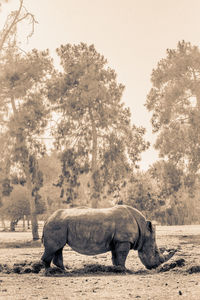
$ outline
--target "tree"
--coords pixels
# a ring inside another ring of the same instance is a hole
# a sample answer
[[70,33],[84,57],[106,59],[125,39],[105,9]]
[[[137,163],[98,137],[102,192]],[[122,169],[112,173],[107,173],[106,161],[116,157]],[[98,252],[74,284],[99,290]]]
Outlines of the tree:
[[10,220],[10,229],[11,231],[15,231],[15,227],[20,219],[22,219],[24,215],[29,215],[30,211],[30,208],[29,203],[27,200],[28,196],[28,192],[27,189],[21,186],[15,186],[10,196],[4,198],[4,201],[3,206],[1,209],[1,214],[2,214]]
[[1,73],[0,78],[1,87],[0,96],[1,102],[0,107],[1,121],[4,127],[3,128],[4,133],[7,137],[7,146],[6,155],[9,155],[9,160],[24,172],[26,179],[26,184],[29,194],[28,198],[30,203],[33,240],[39,238],[36,212],[34,191],[36,191],[41,184],[41,174],[38,168],[36,159],[38,155],[44,153],[44,147],[38,139],[47,124],[49,110],[48,109],[44,91],[45,82],[47,75],[51,70],[52,66],[48,51],[41,52],[34,50],[26,54],[20,53],[16,47],[9,47],[5,53],[4,58],[0,62]]
[[[10,220],[10,229],[11,231],[15,231],[15,227],[20,219],[23,219],[24,216],[26,216],[30,215],[30,204],[28,200],[29,194],[27,188],[20,185],[14,185],[14,187],[10,195],[9,196],[4,198],[3,206],[0,208],[1,214],[2,214]],[[36,209],[37,213],[42,213],[44,210],[44,204],[39,197],[36,203]]]
[[31,31],[27,34],[27,38],[31,37],[34,31],[34,26],[36,22],[34,15],[29,12],[24,6],[24,1],[20,0],[18,10],[11,12],[8,16],[4,26],[0,33],[0,67],[1,71],[0,78],[1,89],[0,94],[0,117],[2,128],[2,134],[1,139],[7,139],[7,151],[4,151],[5,157],[9,155],[9,161],[12,161],[12,166],[19,168],[24,172],[26,179],[26,185],[29,192],[29,199],[31,214],[32,229],[33,239],[39,239],[36,211],[36,206],[37,192],[42,183],[41,173],[38,168],[36,159],[37,155],[42,153],[44,149],[37,139],[46,125],[48,112],[46,105],[44,94],[44,83],[46,74],[51,70],[51,61],[48,56],[48,51],[40,52],[34,49],[29,53],[25,53],[19,46],[17,39],[18,25],[27,20],[31,26]]
[[80,185],[79,178],[81,173],[86,173],[88,168],[88,167],[83,160],[83,164],[81,164],[80,156],[81,157],[82,157],[82,153],[78,153],[75,151],[71,149],[66,149],[68,150],[63,151],[60,158],[62,167],[62,173],[59,178],[59,180],[57,184],[57,186],[61,188],[61,192],[60,197],[63,198],[63,202],[69,204],[70,202],[71,206],[74,206],[75,199],[78,197],[78,186]]
[[146,106],[148,110],[153,112],[152,121],[153,131],[158,133],[157,141],[154,148],[158,149],[161,157],[168,157],[173,162],[181,167],[191,173],[195,173],[199,170],[200,164],[200,133],[199,129],[200,125],[200,52],[198,47],[182,41],[177,44],[177,49],[167,49],[167,56],[158,63],[157,68],[153,70],[151,77],[152,84],[153,86],[147,97]]
[[[78,154],[82,166],[89,165],[92,206],[96,207],[100,196],[102,173],[104,167],[105,170],[105,158],[109,159],[110,163],[110,168],[116,166],[115,158],[117,153],[116,148],[119,147],[120,151],[127,154],[122,154],[120,164],[127,168],[127,164],[135,168],[140,157],[140,153],[148,147],[147,143],[143,139],[144,129],[131,125],[130,116],[130,110],[125,107],[121,99],[124,88],[123,84],[118,84],[116,78],[116,74],[113,70],[106,66],[107,62],[105,58],[96,51],[93,45],[89,46],[83,43],[76,45],[72,45],[68,44],[57,49],[57,52],[60,57],[63,69],[63,73],[55,74],[49,83],[49,98],[54,105],[54,109],[61,114],[56,133],[57,146],[63,149],[74,151]],[[112,160],[107,157],[112,155]],[[112,176],[112,170],[109,175]]]
[[[12,190],[12,187],[10,177],[10,166],[11,168],[10,158],[8,154],[9,152],[8,141],[8,137],[5,133],[1,133],[0,136],[0,145],[1,143],[0,152],[0,208],[3,204],[3,200],[5,196],[9,196]],[[5,229],[4,215],[2,214],[0,214],[1,221],[4,228]],[[1,121],[0,123],[1,127],[1,129],[4,124],[1,124]]]
[[183,175],[184,175],[182,170],[177,168],[174,164],[168,161],[161,160],[156,162],[150,167],[148,171],[152,178],[156,180],[159,191],[160,197],[164,200],[175,192],[176,192],[180,189],[183,182]]

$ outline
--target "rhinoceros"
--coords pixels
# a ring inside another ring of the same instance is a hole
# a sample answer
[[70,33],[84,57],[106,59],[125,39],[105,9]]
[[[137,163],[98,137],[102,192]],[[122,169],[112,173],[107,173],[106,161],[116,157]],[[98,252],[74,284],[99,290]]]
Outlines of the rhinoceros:
[[156,244],[154,227],[150,221],[146,220],[142,213],[132,207],[124,205],[120,205],[109,208],[96,209],[90,208],[80,208],[60,209],[55,212],[49,217],[44,226],[42,239],[45,249],[42,259],[46,270],[49,268],[52,260],[54,265],[64,270],[62,249],[67,244],[74,250],[82,254],[89,255],[95,255],[111,251],[112,255],[112,261],[114,266],[118,266],[125,269],[125,262],[130,249],[137,250],[140,259],[146,268],[150,269],[155,268],[172,257],[174,253],[166,255],[161,254]]

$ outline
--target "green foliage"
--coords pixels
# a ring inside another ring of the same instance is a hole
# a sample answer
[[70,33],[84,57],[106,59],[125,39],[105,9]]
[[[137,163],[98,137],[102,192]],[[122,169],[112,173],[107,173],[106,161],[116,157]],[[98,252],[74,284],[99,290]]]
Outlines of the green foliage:
[[165,203],[161,197],[160,197],[158,188],[157,187],[154,180],[153,180],[148,172],[144,173],[140,172],[138,172],[132,176],[126,188],[127,188],[126,197],[127,197],[125,201],[123,201],[123,202],[136,208],[141,211],[149,217],[153,217],[157,209],[159,210],[161,206],[165,204]]
[[[28,200],[28,190],[20,185],[14,185],[13,189],[9,197],[5,197],[3,203],[3,205],[0,210],[0,214],[12,221],[18,219],[22,219],[24,215],[30,215],[30,204]],[[36,203],[36,209],[37,213],[43,213],[44,211],[45,206],[41,199],[41,198],[38,197]]]
[[[40,203],[38,192],[43,183],[42,174],[38,167],[37,156],[44,154],[45,148],[37,138],[42,133],[46,126],[48,121],[49,113],[44,87],[47,74],[52,70],[51,60],[47,51],[40,52],[34,49],[29,53],[25,54],[19,53],[16,47],[10,47],[4,53],[4,57],[0,62],[2,71],[0,76],[0,80],[2,88],[0,92],[0,98],[1,100],[0,111],[3,117],[5,111],[9,111],[6,119],[2,120],[7,138],[7,151],[4,152],[4,160],[9,159],[11,167],[20,169],[25,177],[26,185],[29,180],[26,176],[30,177],[31,183],[30,189],[36,205],[41,207],[36,210],[41,213],[43,209]],[[13,113],[9,112],[12,106]],[[25,199],[30,200],[30,196]]]
[[9,196],[13,189],[12,185],[11,187],[11,183],[10,179],[6,178],[4,178],[1,183],[2,185],[2,196]]
[[[32,50],[30,53],[24,54],[18,52],[16,48],[9,48],[0,62],[1,71],[0,80],[1,85],[0,98],[1,99],[0,112],[2,116],[5,115],[5,111],[8,111],[7,119],[3,118],[4,129],[10,138],[7,142],[10,152],[10,158],[12,162],[22,162],[27,161],[30,154],[44,153],[44,146],[35,138],[40,135],[46,127],[49,115],[49,111],[45,95],[44,86],[47,74],[51,71],[52,67],[50,58],[47,51],[40,52],[36,50]],[[13,110],[13,114],[10,113],[10,106]]]
[[13,185],[19,185],[24,186],[26,182],[25,178],[17,175],[18,174],[13,174],[12,177],[11,181]]
[[74,200],[76,199],[78,195],[77,188],[80,184],[79,180],[79,176],[84,173],[87,173],[89,167],[87,163],[82,159],[80,158],[84,158],[84,151],[81,151],[81,153],[78,153],[72,150],[73,149],[69,149],[65,151],[61,154],[62,175],[61,173],[57,186],[61,187],[61,198],[63,198],[63,202],[69,203],[73,204]]
[[[115,182],[116,178],[120,180],[127,171],[137,167],[141,152],[147,148],[148,144],[143,140],[144,129],[131,125],[130,110],[125,107],[121,99],[124,88],[122,84],[117,83],[115,71],[107,67],[107,62],[105,58],[96,51],[93,45],[89,46],[83,43],[76,45],[72,45],[68,44],[57,49],[57,52],[60,57],[62,66],[64,71],[58,74],[55,73],[49,81],[48,88],[48,96],[53,105],[53,107],[60,115],[58,126],[54,131],[54,135],[57,143],[57,147],[67,152],[73,150],[72,157],[76,156],[75,161],[82,164],[85,168],[86,164],[88,169],[91,174],[91,196],[97,198],[102,191],[106,184],[111,184]],[[70,161],[66,158],[66,163],[70,165]],[[63,173],[64,177],[69,175]]]
[[150,167],[149,172],[153,179],[154,178],[156,182],[160,192],[160,196],[164,199],[165,199],[173,193],[178,191],[182,184],[183,175],[183,171],[182,170],[177,168],[177,166],[173,164],[174,163],[168,161],[160,160],[155,163]]
[[154,132],[158,132],[158,137],[155,146],[159,151],[161,157],[167,157],[176,163],[181,167],[185,167],[191,172],[197,172],[200,165],[200,134],[198,129],[200,125],[200,52],[198,47],[182,41],[178,43],[177,48],[172,50],[168,49],[166,58],[161,60],[158,64],[156,69],[153,70],[151,80],[153,86],[147,97],[146,106],[148,110],[153,112],[152,119],[152,123]]
[[[44,147],[37,138],[44,130],[47,124],[49,113],[48,104],[46,100],[44,87],[47,74],[51,71],[52,65],[47,51],[40,52],[36,50],[33,50],[25,55],[18,52],[14,47],[6,51],[5,58],[0,61],[2,71],[0,77],[0,81],[2,88],[0,92],[1,105],[0,106],[0,113],[2,114],[4,127],[7,134],[10,138],[7,142],[10,152],[10,159],[14,162],[20,162],[27,161],[29,154],[45,153]],[[7,119],[4,118],[5,111],[9,111]],[[13,109],[13,114],[10,113],[10,107]]]
[[125,188],[120,191],[119,201],[132,206],[143,212],[147,216],[163,225],[173,225],[194,224],[198,223],[200,210],[199,189],[199,178],[196,176],[192,178],[185,174],[170,163],[165,161],[155,162],[151,169],[144,173],[138,172],[127,182]]
[[0,78],[0,118],[4,140],[7,140],[7,154],[4,150],[4,160],[9,157],[10,165],[10,170],[17,167],[23,174],[26,178],[26,186],[29,190],[28,199],[31,209],[31,218],[33,239],[39,238],[36,214],[40,196],[38,195],[38,191],[42,184],[42,173],[37,169],[36,158],[45,152],[45,148],[38,139],[43,132],[48,122],[49,113],[48,102],[46,97],[45,82],[52,70],[52,60],[50,59],[48,51],[39,51],[35,49],[27,53],[18,47],[17,32],[18,27],[24,20],[28,20],[32,30],[27,35],[27,39],[34,33],[35,17],[23,6],[23,0],[19,0],[19,9],[11,12],[8,16],[5,24],[3,28],[0,32],[0,67],[1,71]]
[[40,207],[39,209],[38,207],[38,212],[41,213],[45,210],[44,209],[40,204],[39,199],[40,201],[41,197],[38,192],[43,185],[43,174],[39,169],[38,162],[35,157],[33,155],[29,157],[29,168],[31,177],[32,187],[32,195],[35,199],[36,206],[39,205]]
[[182,186],[177,192],[171,195],[170,196],[167,200],[166,205],[160,210],[155,211],[155,217],[158,222],[164,225],[175,225],[194,224],[198,224],[199,222],[200,205],[199,198],[199,189],[195,190],[194,188],[192,195],[190,192],[190,189],[184,186]]
[[15,186],[10,196],[5,198],[3,208],[2,206],[3,214],[4,216],[9,218],[10,220],[15,219],[19,219],[23,217],[25,215],[29,215],[30,211],[29,202],[28,204],[27,197],[27,189],[21,186]]
[[131,167],[130,163],[126,154],[126,147],[124,142],[113,133],[110,136],[107,141],[109,142],[105,147],[101,153],[101,161],[99,162],[100,168],[95,172],[94,176],[95,186],[95,190],[105,194],[105,189],[108,196],[109,195],[115,193],[123,183],[128,174],[131,172]]
[[57,152],[53,152],[49,155],[45,155],[38,160],[39,168],[42,172],[43,176],[43,186],[40,188],[39,193],[44,201],[45,201],[46,211],[47,214],[56,210],[57,209],[62,207],[62,205],[60,195],[60,188],[56,186],[58,181],[58,179],[61,173],[61,163],[59,158]]
[[79,137],[79,143],[88,148],[91,148],[92,134],[92,119],[95,124],[95,126],[99,131],[99,135],[103,129],[108,130],[108,126],[125,126],[125,123],[129,123],[130,113],[128,109],[123,109],[123,105],[120,100],[124,87],[120,84],[116,84],[116,75],[114,71],[108,68],[105,68],[106,61],[103,56],[97,53],[93,45],[88,47],[87,45],[82,43],[82,44],[73,46],[69,44],[65,46],[61,46],[57,51],[61,59],[61,63],[64,69],[64,74],[59,74],[49,82],[49,97],[54,103],[56,100],[56,108],[64,114],[65,118],[60,124],[57,134],[63,140],[65,135],[69,136],[77,134]]
[[61,172],[61,166],[59,156],[57,152],[52,152],[48,155],[47,153],[38,160],[39,168],[42,171],[43,175],[43,179],[45,184],[52,183],[52,184],[56,182]]

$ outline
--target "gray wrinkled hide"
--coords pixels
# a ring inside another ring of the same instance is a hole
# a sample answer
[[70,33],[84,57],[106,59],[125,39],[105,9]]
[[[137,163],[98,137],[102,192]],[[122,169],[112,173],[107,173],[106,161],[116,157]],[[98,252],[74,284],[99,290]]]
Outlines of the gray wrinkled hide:
[[114,265],[125,267],[125,261],[130,249],[138,250],[139,256],[143,264],[148,268],[154,268],[166,260],[160,254],[155,241],[155,234],[150,221],[146,221],[145,217],[137,210],[131,207],[124,205],[120,205],[110,208],[99,209],[85,208],[81,208],[61,209],[52,214],[44,225],[43,234],[43,241],[45,249],[42,259],[47,269],[49,267],[52,259],[55,265],[64,268],[63,264],[62,249],[66,243],[74,250],[80,253],[88,255],[94,255],[110,251],[112,252],[112,260]]

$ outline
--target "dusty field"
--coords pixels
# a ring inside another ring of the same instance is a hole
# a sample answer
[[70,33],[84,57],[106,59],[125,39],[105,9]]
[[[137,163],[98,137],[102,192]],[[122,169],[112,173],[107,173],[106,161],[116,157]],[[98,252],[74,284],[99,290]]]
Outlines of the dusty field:
[[33,244],[30,242],[31,238],[31,232],[15,232],[17,233],[0,232],[0,299],[63,299],[129,299],[157,299],[161,300],[168,299],[200,299],[200,226],[187,226],[163,227],[157,226],[157,243],[159,247],[166,248],[177,248],[178,250],[174,257],[167,264],[152,271],[146,270],[139,260],[135,251],[130,252],[127,260],[126,267],[133,272],[125,274],[116,273],[111,267],[111,254],[108,253],[96,256],[86,256],[78,254],[66,246],[64,250],[64,261],[67,268],[67,273],[65,276],[57,273],[49,277],[44,276],[44,272],[43,268],[39,273],[33,273],[34,269],[34,263],[39,261],[43,251],[42,246],[38,243]]

